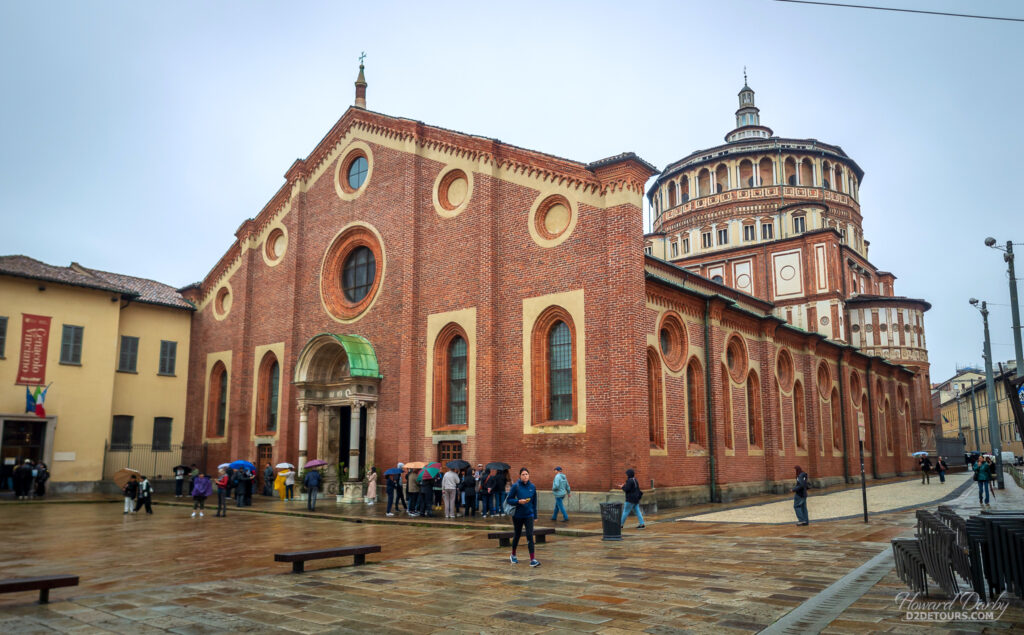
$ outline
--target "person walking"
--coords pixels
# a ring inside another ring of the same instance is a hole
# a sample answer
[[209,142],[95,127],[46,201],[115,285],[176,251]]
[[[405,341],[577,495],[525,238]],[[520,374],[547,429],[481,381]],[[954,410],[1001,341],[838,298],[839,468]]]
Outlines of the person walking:
[[47,467],[44,463],[40,462],[37,466],[37,471],[35,479],[35,496],[38,498],[45,496],[45,484],[50,476]]
[[205,499],[212,494],[212,485],[210,480],[204,472],[200,471],[198,475],[193,480],[193,485],[191,493],[194,501],[194,507],[191,517],[195,518],[197,511],[200,517],[204,517]]
[[936,464],[936,470],[940,480],[940,483],[945,483],[945,474],[948,469],[948,466],[946,462],[945,457],[938,457]]
[[308,511],[315,511],[318,493],[322,483],[322,476],[320,471],[316,469],[312,469],[307,471],[303,479],[303,483],[307,491],[307,507]]
[[507,497],[501,500],[515,506],[513,517],[514,533],[510,561],[513,565],[518,563],[516,552],[522,535],[525,530],[530,557],[530,567],[540,566],[540,562],[535,557],[534,522],[537,517],[537,493],[535,485],[530,480],[530,473],[526,467],[522,467],[519,473],[520,479],[510,488]]
[[626,500],[619,526],[623,527],[629,514],[634,511],[638,519],[637,529],[641,529],[645,528],[645,523],[639,503],[643,495],[643,493],[635,476],[633,468],[626,471],[627,480],[619,487],[624,491]]
[[273,485],[275,478],[275,474],[272,465],[268,462],[263,472],[264,480],[264,487],[263,496],[273,496],[273,492],[274,490]]
[[221,517],[226,517],[227,503],[229,488],[230,477],[224,469],[219,469],[220,476],[216,482],[218,499],[217,512],[214,516]]
[[406,474],[406,489],[408,496],[407,514],[412,517],[419,516],[419,507],[420,485],[417,476],[419,471],[410,469]]
[[794,493],[794,509],[798,520],[797,525],[802,526],[809,525],[809,520],[806,501],[810,485],[807,473],[803,471],[800,466],[795,466],[796,478],[796,485],[791,489]]
[[554,478],[552,486],[552,494],[555,500],[555,504],[551,520],[556,522],[559,511],[561,511],[563,518],[563,522],[568,522],[568,516],[563,501],[571,495],[571,489],[566,476],[563,472],[562,467],[556,465]]
[[287,501],[293,501],[295,478],[295,472],[289,469],[285,473],[285,497]]
[[151,483],[146,476],[142,476],[141,481],[138,485],[138,492],[134,512],[138,512],[144,505],[147,514],[152,515],[152,500],[153,488]]
[[135,474],[132,474],[123,489],[124,495],[124,514],[132,513],[136,510],[134,506],[138,493],[138,487],[139,483]]
[[376,466],[372,466],[367,476],[367,487],[365,501],[367,505],[375,505],[377,498],[377,483],[378,475]]
[[919,464],[922,474],[922,484],[930,483],[930,472],[932,465],[930,460],[926,455],[920,459]]
[[467,517],[471,516],[476,517],[476,510],[477,482],[474,472],[466,469],[459,486],[464,498],[464,516]]
[[458,474],[455,470],[449,469],[444,475],[441,482],[444,511],[446,518],[455,518],[456,510],[456,497],[458,492],[460,481]]
[[990,497],[992,473],[992,467],[987,456],[976,462],[974,468],[974,478],[977,482],[979,487],[979,503],[986,507],[990,507]]

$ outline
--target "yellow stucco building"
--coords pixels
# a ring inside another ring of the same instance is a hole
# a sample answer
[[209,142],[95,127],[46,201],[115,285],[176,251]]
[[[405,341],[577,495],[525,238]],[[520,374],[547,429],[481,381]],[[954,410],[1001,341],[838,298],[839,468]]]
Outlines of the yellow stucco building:
[[[167,474],[179,457],[184,427],[191,314],[194,309],[173,287],[141,278],[89,269],[75,263],[68,267],[55,267],[24,256],[0,256],[0,463],[5,473],[26,459],[41,460],[51,469],[50,491],[91,491],[104,476],[104,467],[133,456],[139,464],[130,466],[152,475],[157,471]],[[29,412],[36,389],[45,390],[41,409]]]
[[[984,377],[979,380],[964,384],[954,396],[940,404],[940,409],[945,437],[952,438],[962,435],[965,443],[965,451],[970,452],[974,451],[989,452],[992,446],[989,434],[988,397]],[[1013,372],[1009,370],[996,374],[994,385],[996,400],[997,425],[1002,451],[1013,452],[1016,457],[1024,455],[1024,445],[1015,425],[1011,406],[1003,379],[1004,374]]]

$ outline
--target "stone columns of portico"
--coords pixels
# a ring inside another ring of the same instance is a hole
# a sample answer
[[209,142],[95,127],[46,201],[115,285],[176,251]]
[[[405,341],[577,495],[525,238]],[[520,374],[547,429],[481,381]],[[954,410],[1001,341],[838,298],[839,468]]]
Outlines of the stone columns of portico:
[[350,408],[350,432],[348,466],[348,479],[344,484],[344,492],[341,501],[349,504],[363,502],[363,486],[359,472],[359,459],[361,452],[359,445],[360,431],[360,412],[365,403],[360,401],[352,401]]
[[308,432],[308,405],[304,402],[299,402],[299,428],[298,457],[297,469],[302,469],[307,461],[308,451],[307,452]]

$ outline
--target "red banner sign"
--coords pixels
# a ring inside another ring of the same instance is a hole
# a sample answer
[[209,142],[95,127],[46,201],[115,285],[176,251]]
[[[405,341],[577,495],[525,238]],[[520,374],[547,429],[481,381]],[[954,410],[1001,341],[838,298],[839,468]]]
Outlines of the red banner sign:
[[21,347],[16,384],[33,385],[45,385],[46,362],[51,317],[27,314],[23,314]]

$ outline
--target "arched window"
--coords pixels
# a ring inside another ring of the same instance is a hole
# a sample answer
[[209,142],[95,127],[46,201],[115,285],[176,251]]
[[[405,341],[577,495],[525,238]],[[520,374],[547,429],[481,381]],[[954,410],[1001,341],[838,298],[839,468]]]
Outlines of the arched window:
[[833,181],[835,190],[844,192],[845,188],[843,182],[843,172],[841,166],[835,163],[833,173]]
[[838,390],[833,388],[830,398],[831,426],[833,445],[833,449],[837,451],[841,450],[841,405]]
[[763,448],[762,411],[759,384],[758,378],[754,372],[750,372],[746,382],[747,404],[748,442],[751,447]]
[[688,175],[683,175],[680,182],[681,198],[681,202],[684,203],[688,201],[690,197]]
[[795,160],[791,157],[785,159],[784,166],[785,182],[790,185],[793,186],[797,185],[796,164]]
[[809,159],[803,159],[800,164],[800,177],[799,184],[803,186],[814,186],[814,174],[813,165]]
[[279,412],[280,367],[277,359],[273,352],[267,352],[261,361],[258,373],[257,431],[263,433],[271,433],[277,432]]
[[715,177],[716,187],[715,191],[720,193],[729,188],[728,170],[725,164],[719,164],[715,171]]
[[801,381],[796,381],[793,390],[793,405],[795,436],[797,448],[807,450],[807,437],[805,410],[803,387]]
[[887,398],[884,403],[884,418],[885,432],[884,436],[886,444],[886,448],[887,452],[892,453],[894,449],[893,428],[894,430],[892,406]]
[[754,176],[753,165],[750,160],[745,159],[740,162],[739,169],[741,187],[752,187],[755,185],[754,180]]
[[706,196],[712,192],[710,181],[711,177],[710,172],[707,168],[704,168],[699,171],[697,180],[698,190],[697,197]]
[[703,375],[702,370],[698,362],[694,359],[687,365],[686,378],[686,389],[687,409],[686,413],[689,443],[701,446],[706,446],[705,435],[706,423],[704,416]]
[[765,157],[760,160],[758,164],[759,178],[759,185],[774,185],[776,182],[774,177],[773,164],[771,159]]
[[670,182],[668,185],[668,199],[669,203],[667,207],[672,208],[676,206],[676,186],[674,182]]
[[569,313],[563,307],[551,306],[540,315],[534,325],[532,343],[534,411],[533,418],[535,424],[576,421],[577,414],[576,365],[576,349],[575,326]]
[[905,441],[906,445],[903,452],[907,452],[912,445],[914,445],[911,433],[910,416],[910,406],[909,401],[905,401],[904,404],[903,420],[905,435]]
[[434,343],[433,380],[432,429],[465,429],[468,425],[469,383],[468,338],[466,333],[460,325],[453,322],[445,326],[439,333]]
[[722,385],[722,401],[724,436],[724,444],[727,449],[734,449],[734,431],[732,401],[732,385],[728,368],[723,364],[721,373]]
[[653,348],[648,347],[647,354],[648,387],[649,425],[649,440],[651,448],[664,448],[662,393],[662,377],[660,357]]
[[223,437],[226,433],[227,409],[228,375],[224,362],[218,361],[214,365],[211,371],[208,396],[209,400],[207,410],[207,435],[213,437]]

